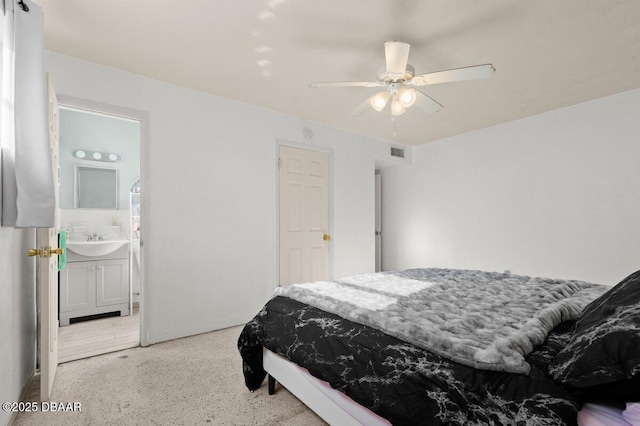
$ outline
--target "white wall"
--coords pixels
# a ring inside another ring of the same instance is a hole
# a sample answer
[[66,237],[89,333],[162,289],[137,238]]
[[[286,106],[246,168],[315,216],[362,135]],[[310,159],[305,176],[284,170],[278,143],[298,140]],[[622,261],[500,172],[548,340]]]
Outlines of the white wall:
[[333,150],[333,268],[335,277],[374,271],[374,170],[376,159],[389,160],[389,143],[254,107],[50,53],[46,57],[46,65],[58,94],[146,112],[150,118],[150,143],[141,158],[147,158],[147,169],[142,171],[143,212],[142,235],[147,256],[148,292],[142,295],[142,319],[146,332],[143,340],[151,343],[242,323],[250,319],[271,296],[275,284],[276,218],[276,139],[303,143],[302,128],[310,127],[315,135],[310,143]]
[[640,123],[640,89],[415,147],[413,151],[413,165],[386,170],[383,174],[384,269],[401,269],[411,267],[450,267],[501,271],[509,269],[518,274],[580,279],[614,285],[622,278],[640,268]]
[[[0,226],[0,401],[18,401],[24,388],[34,373],[35,361],[36,332],[35,293],[34,281],[35,277],[35,259],[28,258],[26,254],[29,248],[35,247],[35,234],[33,230],[6,228]],[[5,425],[9,420],[11,413],[0,410],[0,425]]]

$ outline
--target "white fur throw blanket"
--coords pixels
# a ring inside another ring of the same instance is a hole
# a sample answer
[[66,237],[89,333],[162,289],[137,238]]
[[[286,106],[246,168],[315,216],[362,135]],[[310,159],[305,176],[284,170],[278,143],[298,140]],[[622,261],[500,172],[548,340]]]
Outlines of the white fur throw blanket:
[[276,288],[275,296],[284,296],[310,305],[352,321],[366,325],[449,359],[474,368],[528,374],[531,368],[524,358],[538,345],[543,343],[548,333],[561,322],[577,318],[584,307],[607,290],[605,286],[583,282],[531,277],[479,271],[440,269],[414,269],[403,271],[359,275],[326,282],[317,282]]

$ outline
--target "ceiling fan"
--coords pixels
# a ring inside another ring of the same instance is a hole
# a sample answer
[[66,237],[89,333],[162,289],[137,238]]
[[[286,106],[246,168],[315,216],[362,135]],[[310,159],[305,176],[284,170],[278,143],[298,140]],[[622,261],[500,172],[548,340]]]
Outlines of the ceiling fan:
[[415,75],[415,68],[408,63],[410,44],[398,41],[386,41],[385,46],[386,67],[380,70],[375,81],[367,82],[313,82],[308,86],[313,88],[328,87],[365,87],[370,88],[381,87],[385,89],[367,99],[352,112],[353,117],[362,114],[370,107],[377,111],[382,111],[391,99],[391,112],[393,116],[398,116],[406,112],[406,108],[415,105],[428,113],[436,112],[443,108],[441,104],[414,87],[451,82],[487,78],[491,77],[495,69],[492,64],[486,64]]

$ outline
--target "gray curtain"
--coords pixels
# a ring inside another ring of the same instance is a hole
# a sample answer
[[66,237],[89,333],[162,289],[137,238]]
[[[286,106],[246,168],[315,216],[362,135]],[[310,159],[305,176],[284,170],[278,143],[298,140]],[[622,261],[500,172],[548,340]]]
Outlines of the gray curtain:
[[2,226],[15,227],[53,227],[55,218],[55,196],[49,140],[48,121],[48,101],[44,68],[44,49],[43,16],[42,9],[31,1],[23,0],[30,10],[26,12],[18,5],[16,0],[6,0],[6,9],[3,17],[2,96],[2,109],[0,117],[2,156]]

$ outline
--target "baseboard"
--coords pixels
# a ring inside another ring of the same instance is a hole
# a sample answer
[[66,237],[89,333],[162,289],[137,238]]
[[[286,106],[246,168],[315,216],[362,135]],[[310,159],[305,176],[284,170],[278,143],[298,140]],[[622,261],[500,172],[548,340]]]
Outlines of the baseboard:
[[197,324],[198,325],[193,324],[189,327],[185,327],[183,323],[181,330],[173,330],[155,334],[149,337],[149,342],[146,346],[177,339],[220,330],[244,324],[250,320],[252,316],[243,315],[219,320],[214,324],[205,325]]
[[[34,373],[23,388],[17,402],[23,402],[27,394],[27,392],[37,375]],[[5,426],[12,426],[15,421],[18,414],[18,413],[19,412],[15,411],[11,413],[10,417],[9,417]]]

